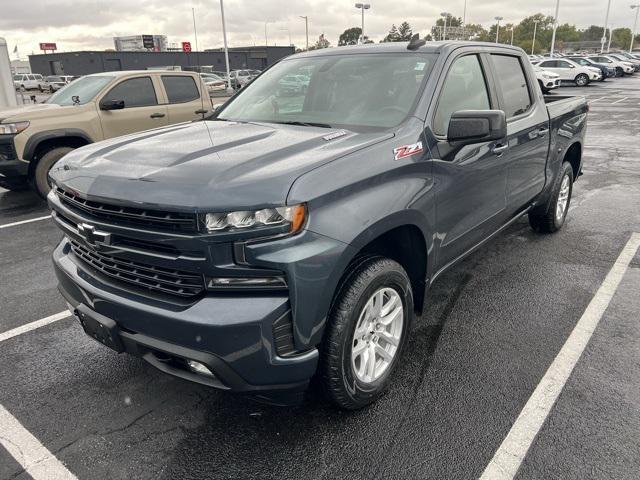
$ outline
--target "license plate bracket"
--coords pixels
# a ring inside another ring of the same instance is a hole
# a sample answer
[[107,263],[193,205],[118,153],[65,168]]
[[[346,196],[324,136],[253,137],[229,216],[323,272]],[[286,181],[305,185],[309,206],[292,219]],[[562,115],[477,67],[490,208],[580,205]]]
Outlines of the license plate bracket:
[[81,308],[77,308],[76,314],[84,330],[87,335],[111,349],[119,353],[124,352],[124,346],[120,337],[118,325],[114,320],[94,312],[87,312]]

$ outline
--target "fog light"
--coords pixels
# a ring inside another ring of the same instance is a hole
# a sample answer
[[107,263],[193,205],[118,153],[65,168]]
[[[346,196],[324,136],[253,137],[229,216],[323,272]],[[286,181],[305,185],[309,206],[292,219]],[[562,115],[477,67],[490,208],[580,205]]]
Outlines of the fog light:
[[214,375],[209,369],[208,367],[201,363],[193,360],[187,360],[187,364],[191,371],[194,373],[213,377]]
[[232,288],[286,288],[287,286],[285,279],[279,276],[272,277],[216,277],[207,279],[207,289]]

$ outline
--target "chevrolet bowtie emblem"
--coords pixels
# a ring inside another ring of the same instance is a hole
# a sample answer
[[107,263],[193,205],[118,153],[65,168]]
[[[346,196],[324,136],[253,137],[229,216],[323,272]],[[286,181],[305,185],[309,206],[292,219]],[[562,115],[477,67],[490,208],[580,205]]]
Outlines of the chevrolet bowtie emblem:
[[85,241],[89,245],[95,248],[110,245],[111,241],[111,234],[101,231],[97,230],[94,226],[86,223],[82,223],[77,226],[78,233]]

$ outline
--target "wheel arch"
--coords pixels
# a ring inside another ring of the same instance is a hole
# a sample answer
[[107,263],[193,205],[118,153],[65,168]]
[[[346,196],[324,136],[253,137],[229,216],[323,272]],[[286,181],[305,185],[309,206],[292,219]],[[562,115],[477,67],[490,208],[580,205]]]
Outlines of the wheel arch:
[[23,158],[30,162],[29,173],[32,174],[36,166],[38,160],[45,153],[53,148],[62,147],[68,147],[77,148],[88,144],[93,143],[93,139],[82,130],[78,129],[59,129],[54,130],[39,132],[30,137],[27,141],[24,149]]

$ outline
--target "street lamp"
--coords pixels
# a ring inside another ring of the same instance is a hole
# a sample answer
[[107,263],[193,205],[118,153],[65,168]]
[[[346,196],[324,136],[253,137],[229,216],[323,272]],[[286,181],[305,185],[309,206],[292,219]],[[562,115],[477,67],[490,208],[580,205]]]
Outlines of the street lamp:
[[265,46],[268,46],[267,27],[268,23],[274,23],[272,22],[264,22],[264,26],[265,40]]
[[514,37],[514,28],[512,25],[510,28],[511,34],[511,38],[510,45],[513,45]]
[[630,6],[631,9],[635,9],[636,11],[633,30],[632,31],[629,53],[633,52],[633,47],[636,33],[638,17],[638,13],[640,12],[640,4],[635,4]]
[[440,14],[444,19],[444,26],[442,38],[443,41],[446,40],[446,32],[447,22],[448,18],[451,14],[447,12],[444,12]]
[[609,0],[608,3],[605,19],[604,29],[603,31],[603,35],[601,39],[601,54],[604,53],[604,44],[605,46],[607,32],[609,15],[610,12],[611,0]]
[[539,22],[539,20],[535,20],[534,23],[534,30],[533,37],[531,54],[534,55],[535,46],[536,34],[537,30],[537,26]]
[[553,57],[555,44],[556,34],[557,29],[558,25],[558,17],[560,0],[556,0],[556,5],[554,18],[554,22],[550,52],[550,58]]
[[500,21],[504,19],[503,18],[502,16],[497,16],[493,18],[497,21],[496,36],[495,44],[496,43],[498,43],[499,35]]
[[361,43],[364,43],[364,12],[366,9],[370,9],[370,4],[356,3],[355,6],[357,9],[361,9],[361,16],[362,14],[361,21]]
[[305,24],[306,40],[306,49],[308,52],[309,48],[309,44],[308,25],[308,16],[299,16],[300,18],[305,20]]
[[230,70],[228,51],[227,37],[226,32],[226,27],[224,13],[223,0],[220,0],[221,16],[223,35],[225,58],[227,78],[227,93],[232,95],[234,91],[231,85]]

